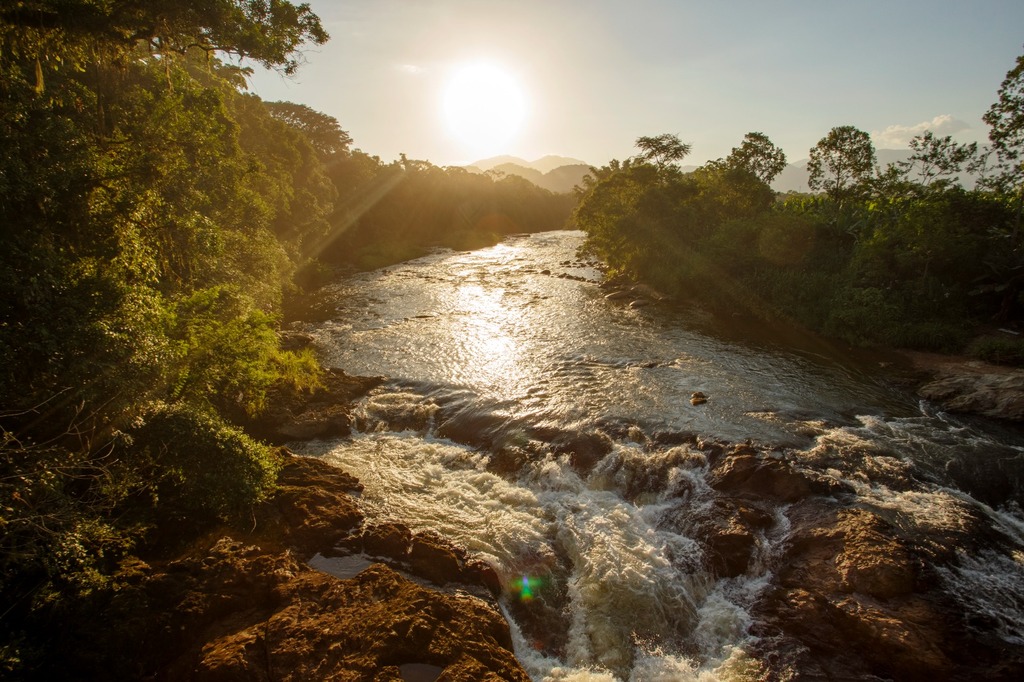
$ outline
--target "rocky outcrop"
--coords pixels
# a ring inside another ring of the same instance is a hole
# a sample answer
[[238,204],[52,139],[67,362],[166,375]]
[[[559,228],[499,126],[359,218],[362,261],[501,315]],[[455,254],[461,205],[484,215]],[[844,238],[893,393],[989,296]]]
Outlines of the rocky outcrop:
[[963,373],[945,376],[925,384],[918,390],[921,396],[938,404],[948,411],[974,414],[1012,421],[1024,421],[1024,371],[1017,370],[1011,372],[989,373]]
[[[123,568],[120,588],[79,618],[67,618],[54,634],[63,639],[50,680],[73,668],[82,679],[229,680],[338,680],[395,682],[412,679],[477,680],[529,680],[512,653],[511,631],[489,593],[501,586],[488,565],[469,559],[464,551],[431,534],[415,534],[399,524],[367,524],[351,491],[359,490],[358,480],[318,460],[290,456],[280,475],[280,491],[257,512],[255,529],[247,532],[225,528],[199,542],[181,556],[137,562]],[[358,551],[372,553],[363,570],[344,579],[312,568],[307,560],[315,553],[333,548],[335,555]],[[446,591],[438,586],[455,582],[465,589]]]
[[[850,488],[775,454],[741,444],[713,454],[708,479],[715,490],[714,509],[696,530],[710,568],[717,577],[730,578],[767,570],[772,579],[753,607],[753,633],[758,639],[750,652],[779,680],[789,671],[799,679],[1017,679],[1024,671],[1024,647],[1011,646],[968,622],[962,608],[945,588],[938,571],[956,564],[959,552],[974,552],[999,542],[980,516],[965,515],[960,525],[926,536],[911,535],[862,503]],[[776,550],[766,552],[767,536],[775,535]],[[781,511],[789,527],[779,527],[775,516]]]
[[277,384],[269,390],[267,399],[268,409],[256,419],[248,418],[243,415],[236,415],[248,431],[256,437],[275,444],[283,444],[290,441],[323,438],[345,437],[351,434],[354,420],[351,413],[351,405],[355,399],[384,382],[382,377],[360,377],[350,376],[339,370],[327,368],[323,372],[321,386],[311,391],[298,390],[288,384]]

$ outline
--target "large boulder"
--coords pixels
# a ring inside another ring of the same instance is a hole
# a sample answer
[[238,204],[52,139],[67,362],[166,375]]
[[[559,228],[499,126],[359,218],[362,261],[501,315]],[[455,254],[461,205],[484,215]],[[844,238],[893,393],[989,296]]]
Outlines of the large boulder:
[[1018,422],[1024,420],[1024,371],[1017,370],[997,373],[982,373],[978,372],[960,373],[940,378],[925,384],[919,390],[919,394],[926,399],[937,403],[948,411],[974,414]]

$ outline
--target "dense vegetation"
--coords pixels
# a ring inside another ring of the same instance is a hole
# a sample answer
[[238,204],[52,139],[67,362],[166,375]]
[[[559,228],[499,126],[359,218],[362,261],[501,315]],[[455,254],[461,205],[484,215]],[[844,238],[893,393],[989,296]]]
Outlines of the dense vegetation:
[[[817,194],[775,196],[767,184],[785,167],[785,155],[761,133],[750,133],[730,155],[685,174],[676,165],[690,150],[672,134],[638,139],[638,156],[593,170],[580,191],[575,223],[588,234],[587,247],[610,264],[613,274],[646,281],[669,293],[730,311],[792,321],[851,342],[959,352],[974,340],[971,352],[994,361],[1024,361],[1024,345],[1005,335],[979,339],[978,329],[1011,326],[1024,317],[1024,257],[1021,240],[1021,206],[1024,189],[1024,56],[1008,75],[984,120],[990,125],[990,146],[983,150],[926,133],[912,140],[910,161],[879,169],[869,135],[850,126],[836,127],[810,151],[810,186]],[[958,174],[969,171],[980,177],[976,188],[967,190],[957,182]]]
[[320,371],[311,354],[281,351],[276,331],[297,274],[317,271],[318,257],[369,265],[400,258],[428,244],[477,244],[507,232],[558,227],[570,211],[564,199],[522,184],[404,160],[388,164],[350,148],[352,141],[335,119],[300,105],[264,102],[245,91],[248,60],[289,73],[298,66],[302,44],[327,41],[327,35],[308,6],[277,0],[171,0],[162,3],[35,0],[5,4],[0,11],[0,219],[4,247],[0,252],[0,603],[0,674],[24,672],[47,654],[46,631],[69,610],[117,591],[122,569],[131,556],[218,523],[242,521],[273,488],[279,463],[273,450],[249,437],[236,425],[261,412],[270,386],[283,382],[303,389],[317,385]]

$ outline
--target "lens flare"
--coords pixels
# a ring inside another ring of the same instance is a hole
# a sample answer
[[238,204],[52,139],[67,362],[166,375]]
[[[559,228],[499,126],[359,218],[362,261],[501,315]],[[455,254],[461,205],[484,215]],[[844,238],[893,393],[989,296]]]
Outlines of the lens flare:
[[525,602],[531,601],[535,597],[535,592],[541,585],[541,579],[527,575],[523,575],[520,580],[516,581],[511,587],[510,592],[517,595],[520,601]]

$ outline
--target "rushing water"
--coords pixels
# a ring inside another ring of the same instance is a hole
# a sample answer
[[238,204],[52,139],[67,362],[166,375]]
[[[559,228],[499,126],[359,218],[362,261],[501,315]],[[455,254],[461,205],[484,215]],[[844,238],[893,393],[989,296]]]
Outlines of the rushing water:
[[[415,529],[435,529],[498,567],[509,584],[502,601],[513,628],[519,659],[536,680],[618,680],[745,679],[756,667],[742,651],[750,641],[751,607],[771,577],[772,565],[790,529],[784,506],[776,510],[749,571],[737,578],[715,579],[694,530],[715,504],[701,441],[753,442],[786,454],[793,462],[851,485],[864,505],[911,533],[930,533],[958,525],[966,513],[983,513],[1007,544],[942,569],[943,578],[965,608],[984,616],[1007,642],[1024,643],[1024,528],[1018,472],[1024,451],[1016,433],[943,415],[887,382],[876,362],[857,361],[812,339],[772,341],[768,330],[726,328],[696,310],[609,300],[595,268],[577,258],[581,233],[556,232],[514,237],[497,246],[473,252],[441,252],[395,267],[346,278],[327,292],[336,309],[330,320],[308,326],[326,363],[348,372],[389,378],[359,406],[357,434],[346,440],[308,444],[305,450],[336,462],[362,480],[366,505]],[[693,406],[689,397],[700,390],[709,400]]]

